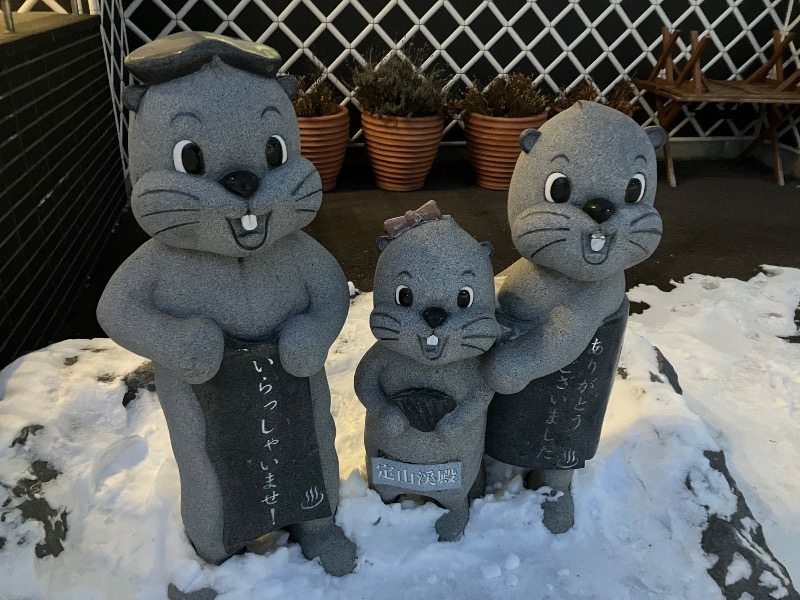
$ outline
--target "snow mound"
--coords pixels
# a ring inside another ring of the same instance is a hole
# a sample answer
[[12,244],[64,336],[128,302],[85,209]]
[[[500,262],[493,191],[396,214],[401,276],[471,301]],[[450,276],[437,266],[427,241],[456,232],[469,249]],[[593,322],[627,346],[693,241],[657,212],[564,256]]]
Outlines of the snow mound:
[[725,453],[732,474],[755,516],[762,525],[770,547],[786,566],[793,580],[800,580],[800,480],[796,475],[800,459],[800,339],[800,270],[765,266],[762,272],[748,281],[691,275],[667,293],[652,286],[638,286],[628,293],[629,299],[650,305],[643,314],[630,317],[629,332],[640,334],[662,349],[679,374],[687,407],[705,421],[713,437]]
[[[561,599],[722,598],[721,586],[752,580],[771,598],[795,594],[784,571],[765,553],[762,566],[749,559],[760,547],[758,523],[741,514],[742,501],[724,473],[710,463],[725,449],[736,479],[760,522],[773,524],[766,536],[772,546],[800,537],[800,517],[797,513],[798,482],[793,480],[800,444],[800,425],[797,420],[800,348],[775,336],[793,334],[792,314],[800,296],[800,270],[770,271],[746,283],[694,275],[668,293],[644,286],[629,295],[652,306],[630,324],[598,454],[573,480],[577,522],[571,531],[554,537],[541,524],[543,495],[522,487],[518,476],[475,502],[464,537],[456,543],[437,543],[433,524],[443,510],[432,504],[382,504],[363,477],[363,409],[353,393],[352,371],[373,340],[368,328],[371,294],[355,296],[347,323],[330,352],[327,367],[331,387],[342,481],[338,521],[359,547],[358,571],[342,578],[329,577],[316,562],[306,561],[285,535],[271,535],[259,544],[261,552],[235,556],[219,567],[205,564],[194,554],[180,523],[178,474],[156,393],[143,384],[144,376],[124,379],[145,361],[106,340],[70,340],[27,355],[0,373],[0,588],[10,599],[163,599],[171,581],[184,591],[213,588],[221,599],[450,598],[557,598]],[[723,561],[704,550],[704,536],[711,522],[736,523],[753,541]],[[686,395],[679,395],[660,371],[654,342],[675,367]],[[798,562],[789,547],[778,559]],[[708,573],[719,562],[720,585]]]

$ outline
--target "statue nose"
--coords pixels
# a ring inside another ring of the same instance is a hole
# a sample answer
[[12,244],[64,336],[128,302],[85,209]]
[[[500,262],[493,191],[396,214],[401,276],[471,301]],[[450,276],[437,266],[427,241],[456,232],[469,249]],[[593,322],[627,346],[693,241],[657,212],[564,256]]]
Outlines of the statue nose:
[[435,328],[443,324],[446,320],[448,313],[443,309],[439,307],[430,307],[423,310],[422,313],[423,318],[431,327]]
[[602,198],[596,198],[586,202],[582,208],[584,212],[588,214],[596,223],[603,223],[612,217],[615,212],[615,205],[609,200]]
[[243,198],[248,198],[258,189],[259,179],[257,175],[249,171],[239,170],[224,175],[218,182],[229,191]]

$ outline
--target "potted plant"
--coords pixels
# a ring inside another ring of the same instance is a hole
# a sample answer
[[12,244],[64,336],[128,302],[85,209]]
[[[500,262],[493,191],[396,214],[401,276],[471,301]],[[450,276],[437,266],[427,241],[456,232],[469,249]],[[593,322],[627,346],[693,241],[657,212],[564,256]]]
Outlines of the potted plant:
[[395,191],[412,191],[422,188],[437,153],[443,130],[446,94],[443,88],[446,81],[441,72],[435,68],[423,73],[419,67],[421,55],[413,52],[410,56],[397,53],[378,64],[370,59],[353,70],[354,97],[362,109],[362,129],[376,187],[381,189]]
[[341,168],[349,138],[349,113],[346,107],[339,105],[334,96],[333,88],[328,80],[323,78],[322,70],[315,73],[298,76],[298,93],[292,101],[297,114],[300,132],[301,154],[313,163],[320,175],[322,182],[322,191],[329,191],[335,188],[338,175]]
[[634,114],[638,107],[632,104],[634,97],[634,90],[630,80],[621,80],[612,88],[606,101],[602,99],[599,91],[591,78],[587,77],[584,81],[568,93],[564,87],[560,89],[551,106],[551,112],[554,116],[578,101],[583,100],[602,103],[618,110],[629,116]]
[[563,87],[559,89],[559,93],[555,97],[551,106],[551,113],[555,115],[570,107],[576,102],[580,100],[584,100],[594,102],[600,101],[600,94],[593,81],[589,76],[583,81],[569,92]]
[[460,114],[464,122],[468,156],[475,172],[478,185],[484,188],[507,191],[520,150],[518,137],[522,131],[529,128],[538,129],[547,119],[548,96],[539,90],[531,76],[519,73],[495,77],[487,86],[482,87],[477,80],[466,90],[463,96],[452,104],[453,111]]
[[626,79],[618,82],[612,89],[605,104],[631,117],[640,107],[632,103],[635,97],[633,85],[630,80]]

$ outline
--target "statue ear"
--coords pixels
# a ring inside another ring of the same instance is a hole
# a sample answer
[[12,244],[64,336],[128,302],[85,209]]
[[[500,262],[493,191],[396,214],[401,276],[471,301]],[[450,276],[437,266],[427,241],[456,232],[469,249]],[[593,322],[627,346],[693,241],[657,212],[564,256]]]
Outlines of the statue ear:
[[521,148],[526,154],[530,152],[535,144],[538,140],[541,134],[538,130],[532,129],[526,129],[520,134],[519,139],[519,143]]
[[125,87],[122,93],[122,102],[124,107],[134,113],[138,112],[141,101],[149,86],[134,84],[128,85],[130,86]]
[[281,86],[286,92],[290,99],[293,99],[296,95],[298,91],[298,85],[297,81],[295,77],[291,75],[279,75],[276,79]]
[[392,238],[388,236],[381,236],[376,240],[376,244],[379,252],[383,252],[383,251],[390,242]]
[[484,249],[485,254],[490,257],[492,257],[494,253],[494,248],[492,244],[488,241],[480,242],[480,246]]
[[668,140],[668,135],[664,129],[658,126],[649,126],[644,128],[644,130],[653,146],[656,151],[662,148]]

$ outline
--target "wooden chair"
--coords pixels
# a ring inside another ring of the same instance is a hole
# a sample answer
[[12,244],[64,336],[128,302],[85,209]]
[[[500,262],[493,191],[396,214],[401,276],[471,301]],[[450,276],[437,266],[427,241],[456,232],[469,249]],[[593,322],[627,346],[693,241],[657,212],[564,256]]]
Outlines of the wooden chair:
[[[777,31],[773,31],[773,51],[769,59],[744,81],[708,79],[703,73],[700,58],[709,41],[709,37],[699,38],[698,32],[690,31],[691,53],[682,69],[675,65],[672,53],[681,31],[670,32],[666,27],[662,30],[663,50],[647,80],[636,79],[635,83],[641,89],[653,92],[656,98],[656,117],[660,125],[667,130],[684,106],[693,103],[707,102],[718,103],[755,103],[767,106],[767,124],[756,139],[740,154],[740,158],[748,156],[768,137],[772,145],[775,181],[780,185],[784,185],[784,177],[777,132],[780,125],[800,108],[800,68],[785,78],[783,55],[794,37],[794,32],[783,36]],[[676,181],[669,141],[664,148],[669,186],[675,187]],[[776,74],[774,79],[767,78],[774,67]],[[662,68],[666,75],[659,77]]]

